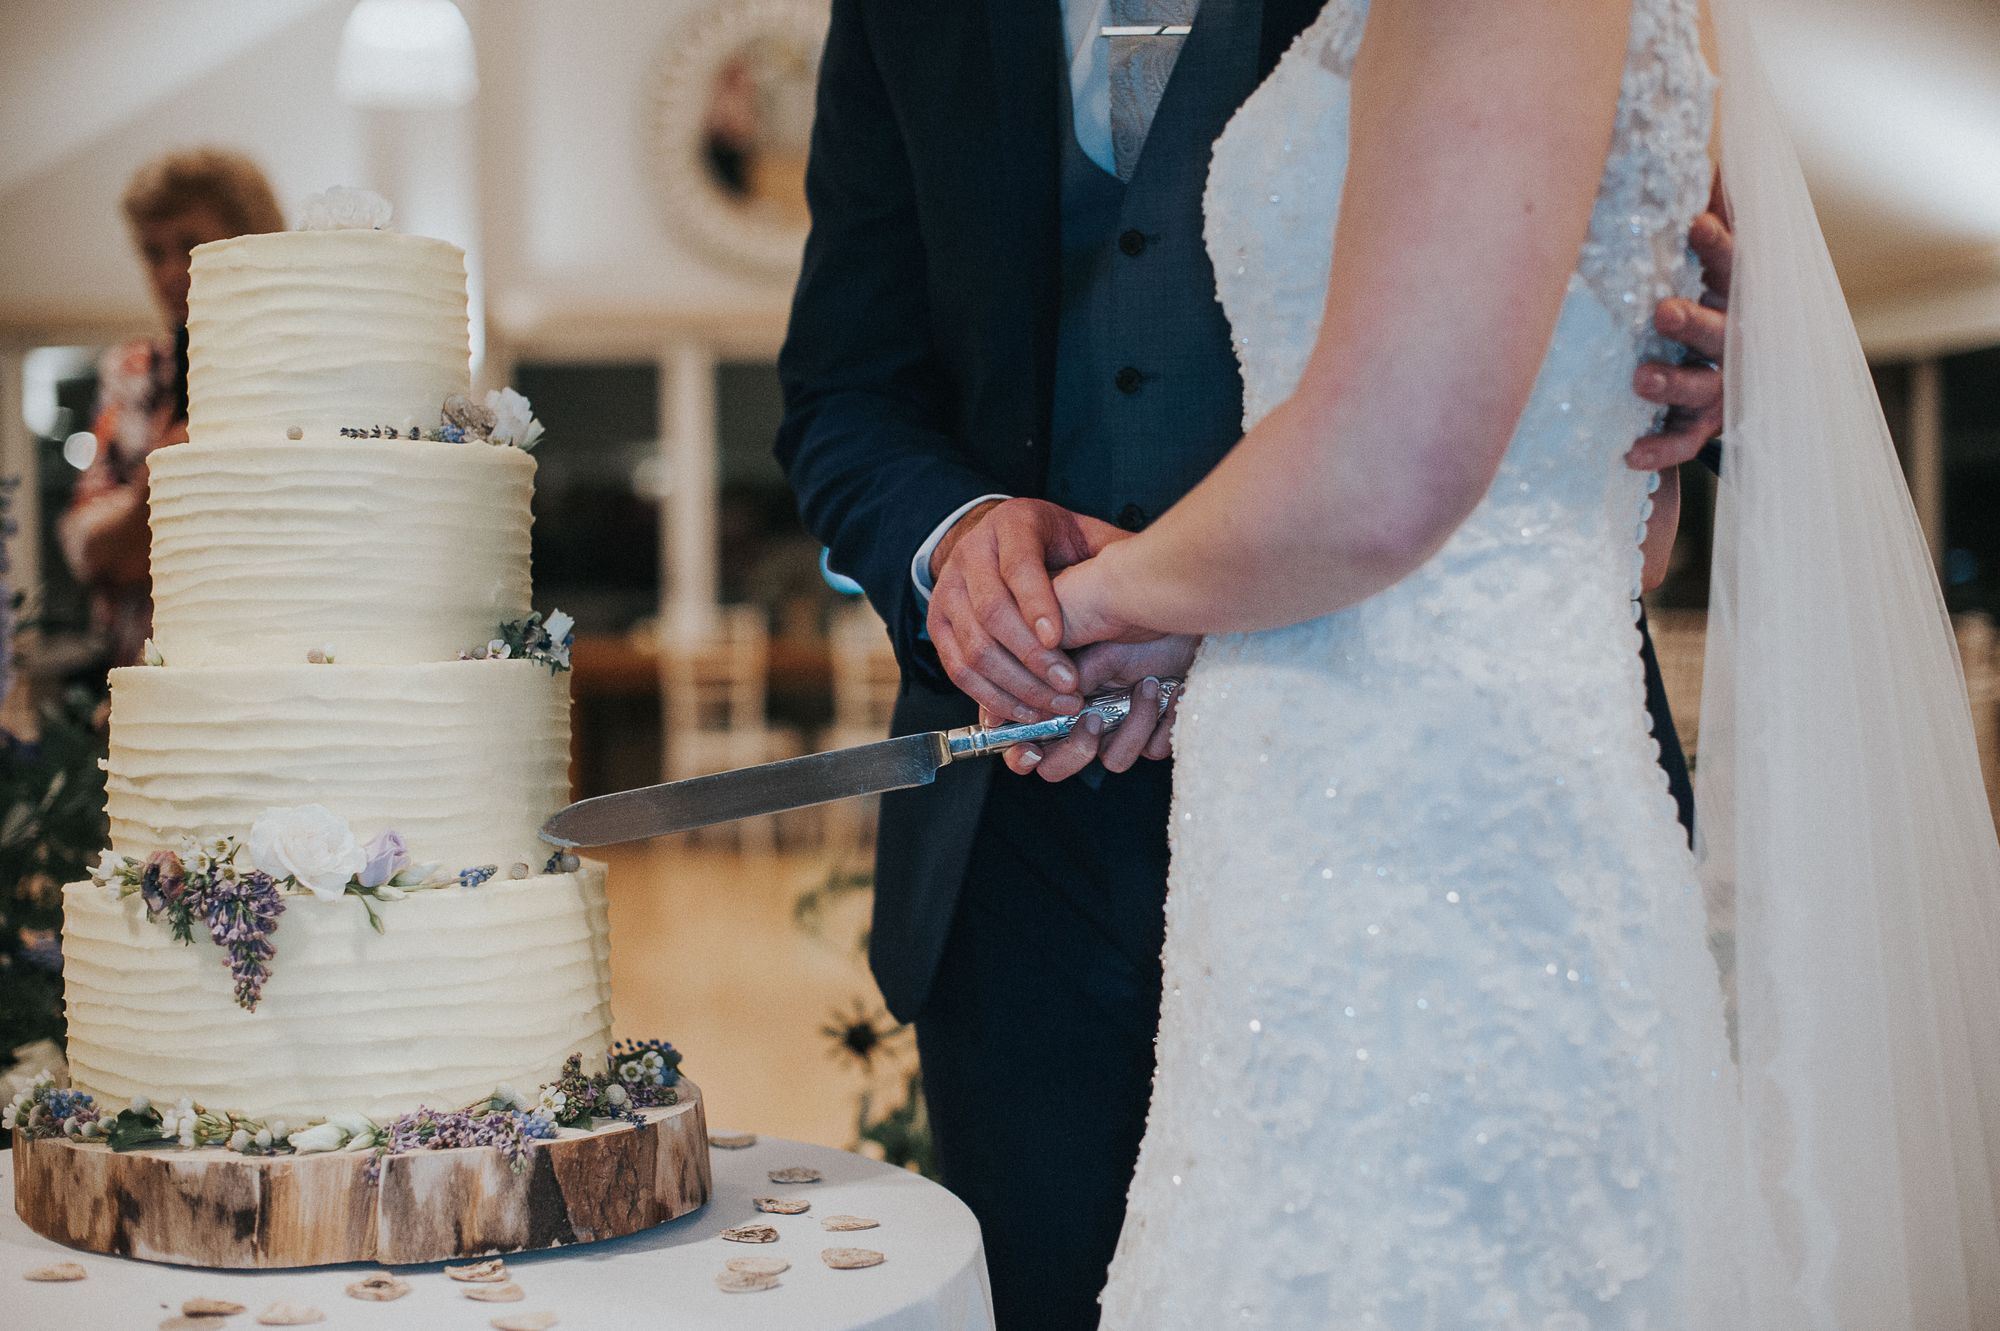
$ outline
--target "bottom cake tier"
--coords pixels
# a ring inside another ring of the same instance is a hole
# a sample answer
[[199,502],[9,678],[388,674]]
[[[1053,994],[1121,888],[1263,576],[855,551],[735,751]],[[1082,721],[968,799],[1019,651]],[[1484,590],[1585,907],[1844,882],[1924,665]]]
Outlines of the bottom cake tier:
[[270,977],[254,1012],[237,1005],[230,970],[215,943],[198,930],[192,943],[178,942],[162,921],[149,919],[141,899],[88,881],[65,886],[63,940],[69,1059],[73,1085],[116,1107],[140,1096],[170,1104],[185,1096],[214,1110],[297,1121],[353,1111],[380,1122],[423,1105],[449,1110],[488,1096],[503,1083],[531,1096],[576,1052],[589,1067],[601,1066],[610,1042],[608,934],[603,865],[585,861],[577,871],[423,891],[375,907],[383,927],[377,933],[358,899],[289,898],[276,930]]

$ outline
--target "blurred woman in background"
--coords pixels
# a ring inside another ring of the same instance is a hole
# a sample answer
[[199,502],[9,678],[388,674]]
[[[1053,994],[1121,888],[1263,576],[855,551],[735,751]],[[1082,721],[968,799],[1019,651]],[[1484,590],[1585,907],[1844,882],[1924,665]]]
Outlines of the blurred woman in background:
[[282,230],[286,225],[267,177],[247,156],[221,149],[201,148],[167,154],[140,167],[125,190],[121,207],[165,323],[165,333],[110,349],[100,364],[98,407],[93,429],[98,442],[95,457],[80,478],[59,528],[63,551],[71,569],[90,595],[93,621],[114,666],[137,663],[151,623],[146,458],[154,450],[187,438],[187,331],[190,252],[197,245],[238,235]]

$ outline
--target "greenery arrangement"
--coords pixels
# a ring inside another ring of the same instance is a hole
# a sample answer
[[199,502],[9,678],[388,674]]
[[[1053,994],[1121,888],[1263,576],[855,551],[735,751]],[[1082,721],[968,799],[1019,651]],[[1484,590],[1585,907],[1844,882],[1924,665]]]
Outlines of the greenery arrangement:
[[[15,1050],[46,1041],[61,1044],[64,1035],[60,956],[61,884],[83,878],[96,851],[106,841],[104,778],[98,764],[105,751],[101,695],[78,689],[44,712],[35,735],[16,735],[0,724],[0,1074],[16,1064]],[[13,679],[13,646],[23,598],[10,585],[7,542],[16,530],[9,511],[18,483],[0,480],[0,703],[7,699]]]
[[105,753],[105,738],[96,720],[101,701],[86,690],[77,690],[41,717],[39,735],[31,741],[0,730],[0,1072],[13,1065],[15,1049],[42,1040],[63,1041],[60,939],[60,885],[84,878],[106,837],[104,778],[97,762]]
[[109,1119],[91,1094],[59,1085],[56,1077],[45,1072],[28,1082],[0,1111],[0,1132],[16,1132],[31,1140],[57,1137],[106,1143],[119,1152],[144,1148],[218,1148],[249,1155],[374,1152],[369,1169],[373,1179],[384,1155],[483,1146],[500,1150],[517,1172],[526,1167],[532,1142],[553,1139],[560,1127],[591,1128],[614,1121],[640,1122],[639,1110],[677,1104],[681,1056],[668,1042],[621,1041],[610,1051],[603,1072],[584,1073],[581,1054],[570,1055],[556,1080],[543,1084],[532,1101],[505,1084],[488,1097],[462,1109],[445,1111],[422,1107],[381,1124],[359,1113],[340,1113],[296,1127],[279,1118],[262,1119],[207,1108],[185,1096],[168,1108],[141,1096]]

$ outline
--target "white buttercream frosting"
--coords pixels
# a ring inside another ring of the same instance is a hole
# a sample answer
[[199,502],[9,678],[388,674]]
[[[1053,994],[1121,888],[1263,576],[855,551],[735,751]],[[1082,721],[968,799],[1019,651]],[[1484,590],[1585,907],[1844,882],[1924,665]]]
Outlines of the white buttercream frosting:
[[310,649],[331,646],[339,663],[445,662],[492,639],[499,624],[524,617],[530,610],[530,511],[535,462],[519,449],[402,439],[346,439],[327,434],[294,442],[276,431],[265,440],[226,446],[194,441],[161,451],[150,459],[154,638],[169,666],[304,662]]
[[406,420],[433,427],[445,397],[470,390],[468,300],[463,251],[445,241],[385,231],[349,229],[252,234],[206,244],[192,252],[189,308],[189,436],[213,444],[266,443],[296,426],[320,436],[347,426],[400,425]]
[[452,661],[405,665],[282,665],[187,668],[131,667],[114,670],[107,783],[112,849],[133,859],[177,844],[181,834],[242,837],[267,809],[317,803],[346,819],[363,842],[388,829],[402,834],[414,858],[453,870],[484,864],[542,866],[550,850],[538,837],[539,824],[568,801],[568,680],[531,661]]
[[[151,460],[156,665],[114,670],[107,789],[113,851],[137,859],[193,836],[250,838],[252,854],[332,895],[360,861],[365,882],[385,876],[398,833],[413,860],[450,871],[496,865],[484,885],[420,891],[377,905],[385,932],[375,933],[359,900],[290,895],[274,935],[270,977],[253,1012],[238,1006],[228,965],[201,929],[190,947],[116,890],[85,882],[64,888],[65,986],[75,1084],[119,1105],[139,1095],[300,1122],[340,1111],[385,1118],[421,1105],[456,1109],[506,1084],[531,1089],[554,1078],[570,1053],[601,1070],[610,1034],[603,866],[544,876],[539,824],[568,800],[568,682],[534,661],[457,661],[528,611],[532,459],[514,447],[339,436],[343,427],[436,428],[445,399],[469,391],[464,255],[446,242],[359,228],[239,237],[196,249],[190,299],[190,440]],[[529,444],[526,404],[504,400],[510,439]]]
[[165,924],[146,919],[141,901],[85,881],[64,888],[66,994],[71,1072],[76,1085],[121,1106],[139,1094],[169,1102],[184,1094],[213,1109],[302,1121],[345,1110],[380,1120],[418,1107],[457,1108],[490,1094],[501,1083],[529,1089],[554,1078],[569,1053],[583,1053],[586,1067],[601,1069],[609,1040],[608,940],[603,865],[587,861],[579,872],[424,892],[378,906],[385,932],[374,933],[359,902],[289,897],[275,933],[272,976],[254,1013],[235,1005],[230,972],[217,947],[200,930],[191,946],[175,942]]

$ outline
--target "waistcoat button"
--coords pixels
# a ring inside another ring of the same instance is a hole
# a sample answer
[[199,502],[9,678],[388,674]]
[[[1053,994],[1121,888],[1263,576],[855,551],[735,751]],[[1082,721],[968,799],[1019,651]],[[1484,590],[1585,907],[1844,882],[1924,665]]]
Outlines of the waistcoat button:
[[1117,515],[1117,525],[1130,532],[1138,532],[1146,526],[1148,519],[1144,510],[1136,504],[1126,504]]
[[1147,239],[1143,233],[1136,229],[1127,229],[1118,238],[1118,246],[1122,253],[1128,256],[1136,257],[1143,253],[1147,247]]
[[1114,376],[1114,384],[1118,391],[1128,395],[1135,394],[1141,386],[1143,376],[1139,370],[1129,365],[1119,369]]

